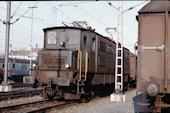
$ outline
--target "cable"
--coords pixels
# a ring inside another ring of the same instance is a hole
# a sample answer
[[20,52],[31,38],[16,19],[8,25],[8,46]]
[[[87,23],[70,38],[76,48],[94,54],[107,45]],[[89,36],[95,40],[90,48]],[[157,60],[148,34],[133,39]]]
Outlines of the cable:
[[140,5],[148,1],[145,1],[141,3],[131,7],[126,10],[125,10],[121,13],[124,13],[131,10]]
[[22,1],[15,11],[13,15],[11,16],[11,20],[12,19],[17,11],[22,4],[24,2]]
[[[23,13],[25,14],[23,14],[12,23],[13,25],[15,23],[22,17],[26,14],[29,13],[27,12],[31,10],[31,8],[30,8],[25,12]],[[35,3],[32,7],[33,7],[38,4],[39,1]]]
[[4,22],[1,18],[0,21],[0,22],[4,24],[5,24],[5,20]]
[[77,8],[92,18],[102,24],[106,27],[108,27],[108,26],[99,20],[88,13],[80,8],[76,7]]
[[64,13],[55,6],[49,3],[47,4],[49,4],[53,7],[55,8],[62,14],[70,20],[70,19],[73,20],[73,19],[64,14]]
[[[43,23],[39,21],[40,23],[42,23],[42,24],[47,25],[48,24],[48,26],[52,24],[49,24],[48,22],[43,19],[44,22],[45,22],[45,23]],[[27,12],[23,9],[22,8],[19,8],[21,10],[25,12]],[[31,13],[28,12],[27,14],[32,15]],[[14,7],[18,7],[12,4],[12,6],[14,6]],[[39,18],[34,15],[34,17]],[[19,16],[21,16],[20,14]],[[23,18],[24,16],[22,16]],[[46,24],[45,24],[46,23]]]
[[114,6],[111,2],[109,2],[106,0],[108,4],[109,5],[113,7],[114,9],[118,10],[118,8]]
[[[14,35],[12,36],[21,37],[20,40],[24,40],[22,39],[26,40],[29,40],[30,38],[31,37],[27,34],[23,34],[21,33],[23,32],[19,32],[12,30],[12,31],[16,33],[11,33]],[[33,38],[33,40],[35,40],[39,41],[39,40],[38,36],[37,38]],[[1,32],[5,34],[5,31],[0,31]],[[21,36],[20,34],[22,34],[22,37]],[[17,36],[17,34],[18,34],[18,35]],[[35,36],[34,35],[34,37],[35,37]],[[41,35],[41,37],[42,37],[42,36]]]
[[[112,13],[114,13],[114,11],[112,11],[108,6],[107,8],[108,5],[104,3],[103,3],[106,8]],[[101,3],[101,2],[100,1],[100,3]]]

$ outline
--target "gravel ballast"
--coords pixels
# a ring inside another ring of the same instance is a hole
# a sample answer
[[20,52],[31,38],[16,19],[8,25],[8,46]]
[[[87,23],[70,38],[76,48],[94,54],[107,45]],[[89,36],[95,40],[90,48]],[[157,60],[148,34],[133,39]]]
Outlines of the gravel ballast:
[[129,113],[142,112],[146,112],[151,111],[146,107],[138,106],[137,104],[138,102],[142,102],[142,95],[140,94],[136,96],[136,89],[132,90],[125,93],[126,97],[126,102],[111,102],[110,100],[110,96],[99,98],[100,97],[91,100],[89,103],[82,103],[70,106],[60,109],[54,109],[49,112],[52,113]]

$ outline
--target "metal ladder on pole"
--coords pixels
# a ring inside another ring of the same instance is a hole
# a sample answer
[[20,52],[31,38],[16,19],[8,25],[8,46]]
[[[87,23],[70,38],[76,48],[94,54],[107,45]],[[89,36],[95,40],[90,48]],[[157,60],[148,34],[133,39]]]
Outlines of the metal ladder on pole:
[[117,36],[116,51],[116,61],[115,76],[115,93],[122,93],[123,91],[123,12],[122,14],[123,10],[123,1],[118,1],[118,19],[117,32]]

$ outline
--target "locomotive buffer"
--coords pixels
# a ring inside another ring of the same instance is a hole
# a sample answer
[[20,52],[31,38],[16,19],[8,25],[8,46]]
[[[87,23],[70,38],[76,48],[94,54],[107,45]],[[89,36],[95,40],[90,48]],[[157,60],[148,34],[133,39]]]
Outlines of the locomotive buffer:
[[125,94],[123,94],[123,9],[122,5],[123,7],[123,3],[122,1],[118,1],[118,19],[117,34],[116,52],[116,58],[115,73],[115,91],[112,95],[111,93],[111,101],[120,102],[125,102]]

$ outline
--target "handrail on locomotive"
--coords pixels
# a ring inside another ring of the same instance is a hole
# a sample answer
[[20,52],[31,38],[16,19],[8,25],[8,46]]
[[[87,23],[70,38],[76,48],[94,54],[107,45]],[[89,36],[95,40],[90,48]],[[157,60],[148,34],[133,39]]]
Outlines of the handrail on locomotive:
[[[81,81],[82,75],[82,68],[81,70],[82,66],[82,52],[80,51],[78,51],[78,55],[77,64],[77,69],[79,69],[79,83]],[[86,52],[85,55],[85,76],[84,80],[85,82],[87,78],[88,66],[88,52]]]

